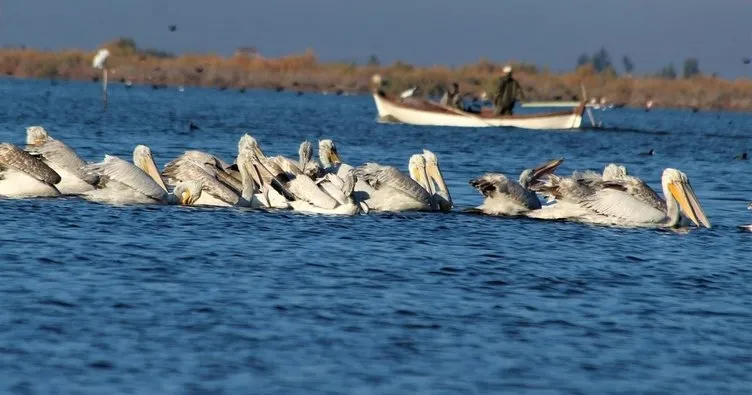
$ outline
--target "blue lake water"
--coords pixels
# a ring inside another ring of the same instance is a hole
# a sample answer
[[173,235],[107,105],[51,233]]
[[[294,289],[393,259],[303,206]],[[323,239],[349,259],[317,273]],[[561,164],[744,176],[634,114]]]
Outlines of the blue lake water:
[[[150,146],[160,167],[187,149],[203,149],[232,161],[240,135],[249,131],[267,153],[295,156],[301,141],[333,138],[345,162],[355,165],[370,161],[406,168],[408,157],[426,147],[437,154],[456,207],[453,213],[372,214],[345,218],[244,210],[177,207],[111,207],[72,198],[0,201],[0,393],[289,394],[449,394],[748,393],[752,392],[752,235],[737,228],[752,221],[746,206],[752,198],[752,164],[733,157],[752,148],[752,115],[718,112],[612,110],[594,113],[609,130],[572,133],[495,129],[428,128],[376,123],[372,98],[249,91],[185,90],[111,86],[109,109],[103,112],[99,87],[92,83],[59,83],[0,80],[0,140],[23,145],[26,126],[40,124],[91,162],[111,153],[130,160],[135,144]],[[522,170],[558,156],[566,158],[558,174],[620,163],[659,190],[662,169],[675,166],[687,174],[714,227],[683,232],[612,228],[570,223],[484,217],[461,212],[483,201],[467,181],[489,170],[517,177]],[[653,147],[656,156],[637,155]],[[192,120],[201,130],[188,130]]]

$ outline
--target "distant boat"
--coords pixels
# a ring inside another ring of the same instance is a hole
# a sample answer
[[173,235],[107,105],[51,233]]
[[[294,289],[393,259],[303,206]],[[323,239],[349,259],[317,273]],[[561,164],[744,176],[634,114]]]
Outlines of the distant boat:
[[427,126],[478,127],[513,127],[529,129],[543,129],[564,130],[580,128],[585,107],[585,103],[577,103],[574,110],[548,113],[495,116],[491,111],[483,111],[479,114],[469,113],[426,100],[413,101],[408,105],[387,97],[381,91],[373,94],[374,99],[380,119],[384,121]]

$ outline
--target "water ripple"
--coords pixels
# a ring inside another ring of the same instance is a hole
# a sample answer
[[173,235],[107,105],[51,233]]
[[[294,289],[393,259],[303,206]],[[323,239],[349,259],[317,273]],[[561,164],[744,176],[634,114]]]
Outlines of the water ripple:
[[[752,221],[746,202],[752,199],[750,163],[732,160],[752,134],[752,116],[741,114],[617,110],[597,113],[609,130],[561,133],[512,130],[456,130],[377,124],[370,98],[248,92],[244,95],[197,89],[177,92],[113,86],[108,111],[102,113],[97,84],[1,81],[5,99],[0,140],[23,144],[25,126],[40,123],[90,161],[99,160],[107,153],[129,158],[134,144],[149,144],[160,166],[191,147],[232,159],[241,133],[250,131],[268,152],[294,157],[302,139],[333,138],[347,163],[373,161],[405,168],[410,155],[425,147],[436,152],[458,210],[446,215],[424,213],[376,214],[352,218],[319,217],[286,212],[174,207],[113,207],[71,199],[0,200],[0,268],[3,280],[0,284],[0,393],[343,393],[745,393],[749,391],[752,308],[752,242],[737,226]],[[560,173],[601,167],[616,160],[657,188],[662,169],[671,166],[685,171],[715,227],[687,232],[611,228],[569,223],[486,217],[462,212],[483,200],[466,181],[489,170],[513,176],[552,157],[566,157]],[[200,131],[189,131],[190,119],[202,126]],[[656,156],[637,156],[652,147]]]

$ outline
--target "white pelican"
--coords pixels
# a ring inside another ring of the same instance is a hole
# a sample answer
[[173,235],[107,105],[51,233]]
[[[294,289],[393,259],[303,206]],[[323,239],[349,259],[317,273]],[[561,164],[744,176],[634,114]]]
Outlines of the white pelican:
[[168,203],[167,189],[159,174],[150,149],[142,144],[133,149],[133,164],[114,156],[106,155],[103,162],[87,165],[86,169],[100,177],[100,188],[85,193],[81,196],[88,200],[116,204],[135,204]]
[[60,176],[52,169],[38,158],[9,143],[0,143],[0,196],[9,197],[55,197],[61,195],[55,185],[61,181]]
[[[452,207],[452,200],[443,178],[436,155],[430,151],[424,149],[423,154],[412,155],[408,165],[409,177],[394,167],[382,166],[376,163],[369,163],[357,169],[348,164],[343,163],[335,143],[330,139],[319,140],[319,160],[326,173],[335,174],[341,178],[347,177],[350,171],[354,171],[356,176],[355,195],[363,210],[391,211],[434,210],[449,211]],[[377,177],[367,177],[366,173],[372,173]],[[391,191],[392,186],[397,189]]]
[[61,141],[52,138],[42,126],[31,126],[26,129],[27,133],[26,141],[27,145],[26,150],[36,156],[39,156],[42,161],[59,174],[61,178],[61,182],[56,185],[61,194],[80,194],[85,192],[94,190],[98,182],[98,177],[93,174],[87,173],[84,169],[87,163],[77,155],[74,151]]
[[173,204],[186,205],[195,205],[197,201],[201,198],[203,185],[200,181],[190,180],[192,181],[180,181],[176,183],[172,193],[168,195],[168,201]]
[[319,160],[324,171],[328,173],[333,173],[343,178],[350,170],[355,170],[352,166],[344,163],[339,155],[336,145],[331,139],[324,139],[319,141]]
[[437,207],[440,211],[447,212],[451,210],[453,206],[452,199],[441,172],[437,156],[431,151],[424,149],[423,152],[423,157],[425,160],[425,167],[428,178],[429,192],[432,196],[435,202]]
[[516,182],[499,173],[488,173],[480,177],[470,180],[469,184],[479,191],[485,198],[483,204],[477,208],[482,212],[489,215],[514,216],[521,215],[529,211],[540,209],[542,205],[536,193],[528,188],[544,175],[552,173],[562,163],[564,159],[557,159],[548,162],[534,169],[526,169],[521,173],[518,181]]
[[410,211],[449,211],[452,206],[451,198],[438,165],[438,161],[432,152],[424,150],[424,154],[418,154],[411,156],[408,166],[409,170],[409,176],[394,167],[380,165],[376,163],[368,163],[355,169],[358,180],[356,187],[356,194],[371,210],[391,212]]
[[302,172],[311,178],[316,179],[324,175],[320,164],[313,160],[313,151],[312,144],[308,141],[304,141],[301,145],[299,149],[299,162]]
[[265,206],[262,198],[258,193],[258,188],[249,172],[253,171],[251,167],[250,158],[247,145],[239,144],[239,152],[236,163],[239,181],[226,164],[213,155],[199,151],[188,151],[166,165],[163,174],[167,180],[168,184],[172,185],[180,181],[194,180],[202,182],[202,195],[195,201],[195,205],[215,206],[226,207],[235,206],[256,208]]
[[685,174],[673,168],[666,168],[662,175],[662,187],[665,199],[654,200],[652,195],[658,196],[646,184],[639,185],[633,181],[603,179],[599,180],[591,177],[574,177],[562,178],[550,174],[547,184],[540,187],[557,198],[557,203],[529,213],[530,217],[545,219],[570,219],[584,222],[625,226],[670,227],[681,226],[682,214],[697,226],[712,227],[709,222]]
[[294,210],[322,214],[344,214],[351,215],[359,212],[361,208],[359,203],[353,196],[355,177],[352,170],[341,175],[329,173],[326,177],[315,180],[303,172],[298,165],[302,162],[308,162],[310,157],[305,142],[301,146],[302,159],[298,164],[288,159],[280,157],[267,158],[258,145],[257,141],[246,134],[248,143],[253,146],[253,161],[258,164],[259,175],[259,183],[265,187],[267,191],[278,191],[281,196],[285,197],[289,204]]

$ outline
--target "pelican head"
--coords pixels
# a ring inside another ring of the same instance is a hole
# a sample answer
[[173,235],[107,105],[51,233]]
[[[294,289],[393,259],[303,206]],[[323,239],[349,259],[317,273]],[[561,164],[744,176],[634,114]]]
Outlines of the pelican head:
[[193,205],[200,198],[202,191],[203,184],[199,181],[181,181],[176,184],[173,193],[176,203],[183,205]]
[[429,179],[429,184],[434,181],[437,185],[439,189],[435,192],[443,199],[438,200],[441,211],[450,211],[452,207],[452,201],[451,196],[443,178],[442,172],[441,172],[437,156],[433,152],[424,149],[423,154],[426,164],[426,172]]
[[47,131],[43,127],[39,126],[31,126],[26,128],[26,145],[39,145],[45,143],[49,138]]
[[546,175],[551,174],[560,166],[564,159],[555,159],[547,162],[533,169],[525,169],[520,175],[518,182],[521,185],[526,188],[535,183],[542,177]]
[[151,151],[149,147],[144,145],[137,145],[133,152],[133,164],[138,167],[150,176],[163,190],[168,191],[161,177]]
[[335,143],[330,139],[319,140],[319,159],[323,166],[326,168],[336,165],[341,164],[342,162],[337,150]]
[[264,153],[261,150],[258,143],[256,139],[248,134],[244,134],[240,139],[238,145],[238,152],[240,153],[246,151],[254,154],[259,157],[265,157]]
[[431,192],[427,178],[426,173],[426,161],[423,155],[417,154],[412,155],[409,161],[408,168],[410,177],[424,188],[430,192]]
[[604,168],[602,175],[603,180],[607,181],[612,180],[622,179],[626,178],[628,174],[625,166],[618,165],[611,163]]
[[240,139],[238,145],[238,152],[242,152],[248,150],[254,151],[258,144],[256,139],[248,134],[244,134]]
[[311,142],[307,141],[302,142],[299,149],[299,160],[302,167],[305,167],[307,163],[311,161],[313,156],[313,151]]
[[667,208],[669,217],[678,217],[675,204],[678,203],[678,209],[697,226],[712,227],[704,212],[685,174],[677,169],[668,168],[664,170],[662,177],[662,185],[667,202]]

